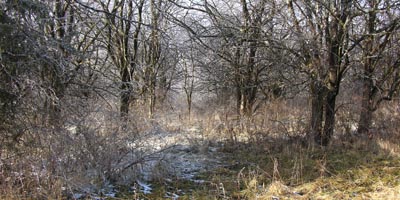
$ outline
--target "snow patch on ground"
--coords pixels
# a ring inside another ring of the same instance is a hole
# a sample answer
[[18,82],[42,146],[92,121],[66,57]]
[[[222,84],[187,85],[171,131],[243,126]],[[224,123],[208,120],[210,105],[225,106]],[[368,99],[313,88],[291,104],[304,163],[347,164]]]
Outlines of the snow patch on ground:
[[[215,168],[223,165],[222,161],[224,155],[218,151],[219,147],[215,145],[210,145],[210,142],[202,133],[201,127],[193,126],[183,130],[179,128],[178,131],[167,131],[158,126],[154,126],[152,129],[140,135],[135,141],[127,142],[127,147],[131,153],[126,154],[121,162],[116,165],[115,169],[123,171],[121,177],[126,177],[126,184],[132,183],[133,177],[137,185],[131,188],[135,191],[138,191],[144,194],[150,194],[153,189],[150,182],[154,180],[165,180],[166,182],[179,179],[192,181],[197,184],[201,184],[206,181],[197,179],[198,173],[209,171]],[[109,190],[101,191],[102,196],[114,198],[118,192],[112,186]],[[164,195],[168,198],[175,199],[179,199],[179,194],[168,192]],[[88,197],[80,193],[73,194],[73,199],[80,199]],[[126,170],[126,166],[132,165],[134,171]]]
[[137,180],[137,183],[140,187],[140,191],[145,194],[151,194],[152,191],[151,184],[147,184],[141,181]]
[[195,180],[196,175],[201,172],[208,171],[223,164],[221,161],[223,155],[219,153],[217,147],[211,147],[208,140],[205,139],[201,134],[200,127],[189,127],[191,128],[177,132],[168,132],[158,128],[153,133],[148,135],[149,137],[144,140],[149,144],[144,147],[148,151],[158,151],[162,149],[167,149],[157,154],[153,155],[153,160],[150,162],[146,162],[142,167],[142,173],[144,180],[151,181],[155,176],[160,175],[160,169],[165,177],[166,178],[171,177],[179,179],[191,180]]

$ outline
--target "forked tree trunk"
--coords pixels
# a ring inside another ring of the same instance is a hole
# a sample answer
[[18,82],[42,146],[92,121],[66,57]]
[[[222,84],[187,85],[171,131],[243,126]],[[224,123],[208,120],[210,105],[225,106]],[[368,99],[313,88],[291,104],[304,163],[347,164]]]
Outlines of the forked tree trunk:
[[337,93],[334,91],[329,91],[326,98],[325,109],[325,121],[324,128],[322,136],[320,143],[323,146],[327,146],[334,132],[335,124],[335,117],[336,99]]
[[[105,16],[107,28],[107,41],[108,39],[107,48],[108,54],[110,55],[113,62],[118,68],[121,82],[120,88],[120,95],[119,99],[120,103],[119,108],[121,121],[123,122],[122,128],[125,129],[126,128],[129,111],[130,97],[132,88],[131,85],[131,75],[134,70],[132,62],[136,58],[132,56],[131,50],[129,46],[130,33],[131,29],[131,23],[126,22],[124,19],[120,18],[119,21],[116,17],[118,11],[120,16],[124,16],[126,7],[127,5],[127,17],[129,20],[132,19],[134,10],[133,9],[133,1],[128,1],[121,4],[114,4],[111,13],[105,12]],[[136,55],[137,47],[137,42],[134,41],[135,45],[134,50]],[[133,39],[137,39],[137,35],[135,34]],[[105,6],[103,9],[108,10],[109,8]],[[140,9],[138,13],[141,13]],[[138,29],[141,27],[139,25]]]

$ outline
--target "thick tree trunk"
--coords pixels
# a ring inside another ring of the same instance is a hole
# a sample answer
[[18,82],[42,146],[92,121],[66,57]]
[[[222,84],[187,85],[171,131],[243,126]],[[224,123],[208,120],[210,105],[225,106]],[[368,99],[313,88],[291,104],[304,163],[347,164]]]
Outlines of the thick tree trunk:
[[[358,126],[357,133],[361,134],[365,134],[368,133],[372,122],[373,106],[372,104],[374,100],[373,99],[373,84],[369,74],[365,74],[366,77],[364,78],[362,98],[360,116]],[[368,73],[367,70],[369,69],[363,69],[367,71],[364,73]]]
[[324,88],[322,84],[316,81],[312,83],[311,84],[311,118],[310,123],[311,121],[310,128],[310,132],[313,137],[314,137],[314,141],[318,144],[321,144],[322,138],[322,134],[321,136],[322,131],[323,119],[323,113],[324,109],[323,108],[324,92]]
[[363,107],[365,106],[363,105],[362,105],[359,122],[358,124],[357,133],[362,134],[366,134],[369,132],[371,124],[372,124],[372,116],[373,112],[371,109]]
[[253,109],[255,100],[255,95],[251,89],[243,89],[240,96],[240,115],[242,116],[251,117],[253,113]]
[[[131,76],[134,71],[138,45],[137,38],[139,33],[140,27],[140,23],[135,31],[134,36],[134,51],[133,56],[129,45],[130,34],[131,28],[131,23],[127,23],[124,19],[120,18],[118,22],[116,17],[118,11],[120,16],[125,16],[125,14],[128,19],[132,19],[134,11],[133,8],[133,1],[125,1],[120,4],[114,4],[113,6],[112,13],[106,13],[105,18],[106,20],[108,41],[107,48],[108,54],[110,55],[113,62],[119,69],[120,80],[121,80],[119,101],[120,101],[119,109],[120,113],[120,118],[123,123],[121,128],[125,129],[127,123],[129,111],[131,94],[132,90],[131,81]],[[141,15],[141,7],[139,7],[139,15]],[[141,20],[141,16],[139,16],[139,21]],[[109,8],[104,7],[105,10]],[[127,9],[127,13],[125,13]]]
[[325,121],[324,128],[322,136],[320,143],[323,146],[327,146],[334,132],[335,124],[335,109],[337,92],[335,91],[329,91],[326,98],[325,109]]
[[158,30],[159,26],[159,13],[158,9],[162,7],[161,6],[162,1],[158,0],[151,0],[150,3],[151,17],[151,21],[152,29],[150,37],[151,42],[150,47],[150,63],[149,86],[149,118],[153,118],[154,112],[155,112],[156,98],[156,92],[157,70],[158,62],[160,54],[159,34]]
[[[364,65],[363,70],[364,68],[363,90],[360,115],[357,133],[362,134],[368,134],[372,120],[373,107],[374,97],[375,90],[372,78],[374,73],[374,54],[377,49],[374,44],[375,36],[374,38],[376,19],[376,12],[368,12],[367,29],[367,33],[369,33],[365,46]],[[377,9],[377,2],[373,1],[368,2],[372,8]]]
[[[62,121],[62,108],[61,104],[63,100],[64,96],[64,92],[58,91],[60,92],[56,92],[54,97],[50,97],[52,98],[50,101],[50,110],[49,117],[50,125],[52,125],[54,129],[56,129],[60,128]],[[57,88],[54,89],[57,90]]]
[[[50,105],[50,122],[54,129],[60,128],[62,118],[61,113],[62,115],[61,103],[63,99],[65,94],[65,90],[67,86],[63,69],[61,69],[62,65],[66,65],[64,62],[60,64],[56,64],[50,67],[50,74],[51,86],[54,97],[52,97]],[[56,0],[54,6],[54,12],[56,15],[55,21],[55,25],[50,25],[53,29],[51,36],[55,39],[60,41],[58,46],[60,53],[59,55],[62,60],[68,57],[68,53],[65,49],[66,42],[66,36],[67,32],[66,25],[71,25],[67,23],[72,23],[72,21],[67,22],[66,18],[67,6],[63,6],[63,1],[59,0]]]
[[129,86],[126,85],[129,83],[123,83],[121,87],[120,102],[120,116],[122,120],[122,121],[126,122],[128,117],[129,109],[130,95]]
[[131,90],[131,84],[130,86],[131,79],[129,71],[129,65],[130,64],[126,63],[126,59],[129,53],[129,50],[127,49],[128,41],[126,38],[126,43],[124,44],[125,48],[125,56],[120,58],[120,62],[121,66],[120,67],[120,71],[121,81],[122,83],[120,87],[120,115],[123,122],[126,122],[128,117],[130,100]]
[[256,88],[253,88],[256,86],[252,86],[252,88],[250,88],[247,89],[245,93],[246,94],[245,99],[246,100],[244,110],[244,115],[248,117],[251,117],[253,115],[254,109],[254,105],[256,101],[256,92],[257,92]]

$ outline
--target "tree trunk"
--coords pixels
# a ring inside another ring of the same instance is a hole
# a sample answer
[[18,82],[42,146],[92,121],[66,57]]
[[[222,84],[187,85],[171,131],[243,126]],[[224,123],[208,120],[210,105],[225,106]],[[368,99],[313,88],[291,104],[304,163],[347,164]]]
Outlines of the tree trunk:
[[159,34],[158,30],[159,26],[158,19],[159,21],[159,13],[158,9],[160,9],[162,1],[158,0],[151,0],[150,2],[151,18],[152,32],[151,30],[150,40],[151,44],[150,45],[150,63],[149,86],[149,118],[153,118],[156,102],[156,92],[157,70],[158,62],[160,54]]
[[[53,128],[59,128],[61,124],[60,124],[62,119],[61,112],[62,111],[61,107],[61,103],[64,97],[65,93],[66,85],[64,72],[62,67],[66,67],[66,63],[62,62],[61,64],[55,64],[50,67],[50,74],[51,86],[53,90],[54,97],[52,97],[50,105],[50,122]],[[52,38],[59,41],[58,48],[61,54],[57,55],[62,59],[66,59],[69,56],[67,51],[65,50],[65,46],[69,44],[66,43],[66,25],[71,25],[72,21],[68,22],[66,20],[66,14],[68,6],[62,5],[65,3],[60,0],[56,0],[54,6],[54,12],[56,15],[55,21],[55,25],[56,26],[52,25],[53,31],[51,34]]]
[[362,103],[362,109],[360,113],[360,117],[357,130],[357,133],[362,134],[367,134],[369,131],[372,121],[372,117],[373,111],[370,109],[365,107],[364,103]]
[[241,89],[239,83],[235,83],[237,84],[236,87],[236,110],[238,115],[240,116],[241,114],[241,110],[242,98]]
[[[244,90],[244,94],[242,98],[243,103],[242,108],[242,113],[244,116],[251,117],[253,114],[253,110],[256,99],[256,92],[257,92],[256,88],[247,88]],[[246,86],[249,87],[256,87],[254,86]]]
[[129,90],[129,86],[126,85],[129,83],[123,83],[121,87],[120,102],[120,116],[122,120],[122,121],[126,122],[127,120],[128,115],[129,111],[130,93]]
[[190,123],[191,117],[191,113],[192,101],[192,97],[191,96],[193,95],[189,94],[187,97],[188,111],[188,118]]
[[[130,44],[131,23],[126,21],[122,16],[126,16],[127,19],[132,20],[134,11],[132,1],[124,1],[120,4],[114,4],[111,13],[105,12],[105,16],[107,28],[107,51],[113,62],[118,67],[121,83],[120,88],[120,98],[119,96],[120,103],[119,108],[121,121],[123,122],[122,128],[126,128],[129,111],[129,107],[132,89],[131,82],[131,78],[135,68],[135,62],[137,54],[138,42],[137,42],[140,29],[140,23],[135,31],[133,45],[134,43],[133,56],[131,51]],[[141,3],[138,8],[139,18],[139,23],[141,20]],[[118,22],[116,17],[117,15],[117,11],[121,17]],[[103,9],[107,10],[109,9],[106,5]]]
[[334,132],[335,124],[335,109],[337,92],[335,91],[329,91],[326,98],[325,109],[325,121],[324,128],[322,136],[320,143],[323,146],[327,146]]
[[[362,98],[360,115],[357,133],[362,134],[368,134],[372,120],[373,107],[374,97],[375,90],[372,78],[374,71],[374,63],[373,56],[376,50],[374,43],[375,38],[374,36],[375,30],[376,16],[376,12],[369,12],[368,17],[366,31],[368,34],[365,47],[363,74],[364,78],[363,79],[363,91]],[[369,2],[371,8],[376,9],[378,4],[374,1]]]
[[241,88],[240,99],[240,114],[241,116],[245,115],[246,111],[247,104],[246,106],[246,104],[247,100],[245,99],[246,97],[245,93],[244,95],[245,91],[242,89]]
[[367,62],[365,67],[364,65],[364,76],[365,76],[363,80],[363,90],[360,115],[358,126],[357,133],[361,134],[365,134],[369,132],[370,126],[372,122],[373,107],[373,103],[374,99],[373,100],[374,95],[373,88],[373,82],[371,78],[373,71],[372,73],[372,69],[368,64],[371,62]]
[[321,144],[322,138],[321,132],[322,134],[323,112],[324,89],[323,85],[315,80],[315,81],[311,83],[311,123],[310,132],[312,137],[313,135],[314,139],[314,140],[317,144]]
[[149,116],[148,116],[150,119],[153,118],[155,109],[156,99],[155,89],[156,85],[155,86],[155,81],[151,81],[149,98]]

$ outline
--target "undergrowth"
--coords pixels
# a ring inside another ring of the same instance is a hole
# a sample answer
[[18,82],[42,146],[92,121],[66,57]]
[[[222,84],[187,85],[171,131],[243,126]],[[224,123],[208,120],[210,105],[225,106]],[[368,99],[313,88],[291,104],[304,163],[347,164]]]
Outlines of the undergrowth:
[[[380,148],[377,141],[358,139],[351,146],[337,139],[327,148],[304,146],[297,143],[290,143],[276,142],[272,144],[265,143],[265,145],[245,143],[230,144],[229,148],[220,148],[226,155],[226,165],[209,172],[200,174],[197,178],[205,180],[202,184],[178,180],[169,183],[158,185],[156,192],[148,196],[149,199],[169,199],[165,194],[178,194],[180,199],[396,199],[400,198],[400,160],[399,156]],[[272,145],[281,145],[276,148]]]
[[[400,199],[400,136],[398,132],[399,120],[385,118],[386,114],[379,115],[381,120],[376,121],[376,131],[374,137],[360,137],[346,131],[351,131],[347,123],[338,123],[342,127],[337,130],[344,130],[342,135],[335,135],[328,147],[320,147],[309,142],[304,133],[305,128],[301,123],[305,114],[298,114],[297,119],[291,119],[289,115],[294,113],[287,111],[288,115],[262,115],[269,120],[259,120],[258,125],[244,130],[242,125],[233,120],[226,122],[214,119],[204,120],[202,124],[195,124],[201,120],[168,128],[170,132],[182,132],[181,127],[200,126],[198,130],[204,140],[200,143],[193,141],[193,145],[204,147],[204,151],[198,151],[212,156],[217,154],[210,153],[207,148],[212,144],[218,153],[224,155],[222,165],[205,172],[200,172],[192,179],[197,181],[163,177],[150,183],[153,191],[149,194],[145,194],[133,184],[117,186],[118,190],[115,198],[108,197],[108,199],[276,199]],[[1,194],[0,199],[41,199],[63,199],[72,197],[60,190],[64,184],[55,179],[40,179],[21,175],[14,179],[9,179],[3,168],[0,175]],[[290,118],[292,123],[284,123]]]

